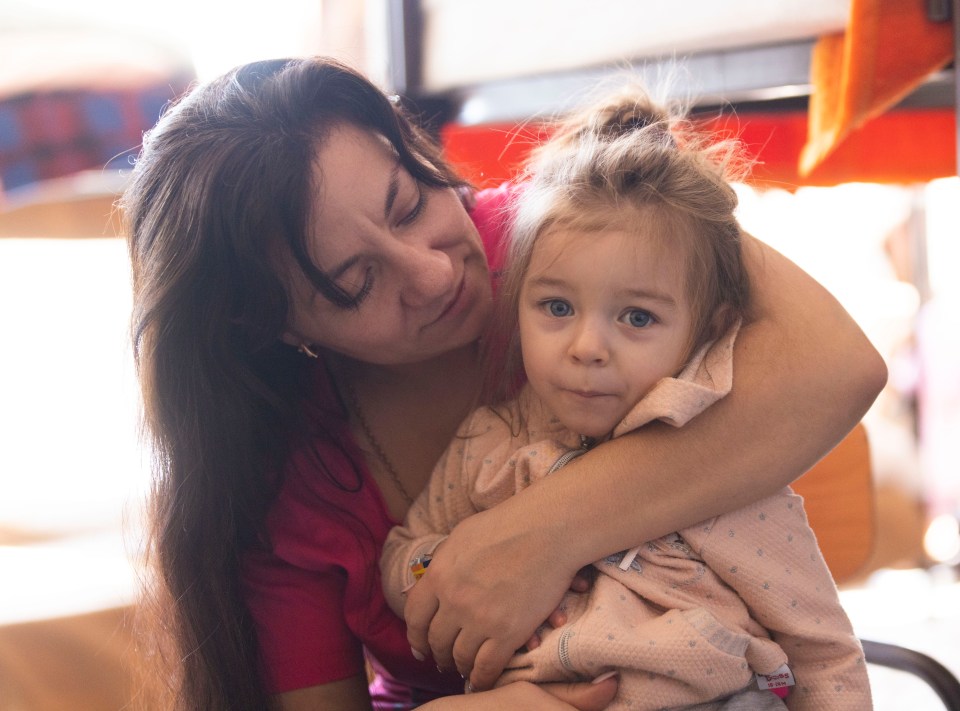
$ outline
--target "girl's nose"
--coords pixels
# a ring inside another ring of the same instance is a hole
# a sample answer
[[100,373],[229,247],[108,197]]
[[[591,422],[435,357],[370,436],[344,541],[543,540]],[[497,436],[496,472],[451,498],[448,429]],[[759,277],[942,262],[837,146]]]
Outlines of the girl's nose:
[[444,250],[419,248],[410,248],[404,258],[402,274],[404,282],[401,287],[402,300],[406,305],[416,307],[429,305],[448,295],[452,296],[453,291],[456,286],[454,266],[450,256]]
[[601,365],[607,362],[609,358],[609,348],[603,330],[598,325],[585,322],[578,327],[569,348],[569,355],[576,362],[587,365]]

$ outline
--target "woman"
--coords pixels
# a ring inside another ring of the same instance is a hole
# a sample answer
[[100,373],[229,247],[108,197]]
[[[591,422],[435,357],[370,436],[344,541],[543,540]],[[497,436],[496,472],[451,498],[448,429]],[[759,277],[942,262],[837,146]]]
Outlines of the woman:
[[[756,310],[737,342],[735,391],[682,431],[656,426],[598,447],[544,483],[458,525],[406,602],[408,629],[385,607],[377,575],[377,559],[388,529],[400,520],[475,397],[479,379],[475,345],[490,311],[489,259],[500,233],[495,207],[502,194],[481,193],[471,215],[458,198],[459,180],[395,105],[361,76],[330,60],[311,59],[250,64],[196,90],[168,112],[146,139],[124,201],[134,280],[133,338],[157,473],[151,515],[158,612],[169,645],[171,706],[201,709],[296,709],[370,709],[372,703],[412,704],[463,688],[457,670],[477,689],[489,689],[507,659],[551,613],[582,566],[626,547],[735,508],[776,491],[814,463],[858,421],[885,381],[884,365],[857,327],[828,294],[790,262],[754,240],[745,245]],[[427,708],[602,708],[616,687],[611,681],[556,692],[523,684],[431,702]],[[378,678],[368,693],[363,653]]]

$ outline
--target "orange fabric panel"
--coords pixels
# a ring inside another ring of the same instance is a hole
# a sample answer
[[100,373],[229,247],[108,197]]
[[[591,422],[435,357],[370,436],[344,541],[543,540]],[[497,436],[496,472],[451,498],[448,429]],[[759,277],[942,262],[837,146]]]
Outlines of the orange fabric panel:
[[799,168],[799,157],[806,143],[807,115],[802,112],[745,113],[738,118],[719,119],[705,124],[706,130],[738,134],[749,156],[756,161],[750,182],[792,189],[805,185],[828,186],[851,182],[864,182],[905,184],[923,182],[956,174],[956,121],[954,111],[947,109],[901,109],[881,115],[849,135],[843,143],[834,149],[829,159],[804,174]]
[[128,708],[135,695],[135,686],[133,669],[134,643],[130,627],[130,609],[122,608],[105,610],[64,618],[57,618],[0,626],[0,709],[29,709],[33,711],[99,711]]
[[841,584],[863,570],[871,554],[875,541],[875,508],[868,440],[864,426],[860,423],[838,446],[793,485],[795,492],[804,498],[804,506],[824,557],[836,581]]
[[805,175],[834,160],[834,152],[856,130],[891,107],[915,88],[930,74],[947,65],[953,57],[953,28],[951,22],[932,22],[926,18],[925,3],[915,0],[852,0],[849,21],[845,32],[820,38],[814,47],[811,65],[812,90],[808,139],[801,156],[800,172]]
[[[704,121],[705,129],[724,135],[738,135],[743,142],[749,157],[755,161],[752,182],[792,189],[804,185],[828,186],[848,182],[907,183],[923,182],[956,174],[956,128],[954,111],[949,109],[903,109],[884,114],[866,124],[835,149],[829,160],[819,165],[806,176],[799,173],[799,157],[807,139],[807,113],[800,111],[778,112],[754,112]],[[447,156],[466,178],[479,187],[490,187],[513,177],[533,146],[543,134],[539,128],[529,124],[519,128],[504,124],[468,127],[450,124],[443,128],[441,136]]]

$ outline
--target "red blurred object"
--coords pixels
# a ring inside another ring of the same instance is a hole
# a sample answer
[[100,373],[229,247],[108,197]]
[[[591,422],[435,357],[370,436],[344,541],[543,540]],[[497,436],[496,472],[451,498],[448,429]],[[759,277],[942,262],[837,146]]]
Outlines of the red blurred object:
[[[744,144],[748,155],[755,163],[750,182],[790,189],[806,185],[828,186],[849,182],[869,182],[903,184],[922,182],[955,175],[956,137],[955,117],[952,109],[901,109],[883,114],[857,130],[807,177],[799,174],[800,154],[807,140],[807,114],[803,111],[752,112],[701,120],[704,129],[725,137],[737,135]],[[447,156],[476,187],[490,187],[513,177],[533,146],[545,135],[543,127],[531,124],[515,126],[505,124],[474,126],[447,124],[440,133]]]

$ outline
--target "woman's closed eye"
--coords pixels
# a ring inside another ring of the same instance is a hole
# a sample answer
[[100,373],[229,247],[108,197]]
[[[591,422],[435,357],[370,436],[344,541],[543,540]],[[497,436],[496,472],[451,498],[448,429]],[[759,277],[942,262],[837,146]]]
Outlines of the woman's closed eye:
[[416,188],[416,198],[413,205],[398,221],[398,226],[406,226],[414,223],[423,212],[427,199],[428,193],[423,188],[419,182],[415,182]]
[[349,299],[343,305],[344,308],[351,309],[357,309],[369,295],[372,289],[374,283],[373,268],[368,266],[364,269],[362,273],[357,275],[357,279],[349,279],[350,283],[340,285],[344,292],[349,295]]

